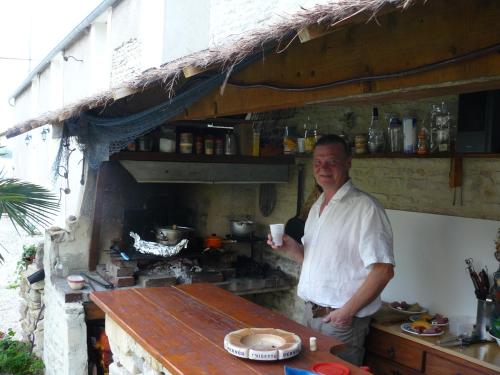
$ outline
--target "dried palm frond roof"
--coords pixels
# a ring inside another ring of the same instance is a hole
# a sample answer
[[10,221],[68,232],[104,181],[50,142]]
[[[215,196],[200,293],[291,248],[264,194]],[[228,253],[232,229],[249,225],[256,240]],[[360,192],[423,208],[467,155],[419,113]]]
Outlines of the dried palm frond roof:
[[176,84],[182,76],[184,67],[192,67],[202,69],[216,67],[221,71],[229,71],[232,66],[270,43],[279,44],[286,44],[301,30],[307,27],[315,25],[321,25],[334,28],[341,23],[346,23],[356,17],[360,17],[367,22],[375,19],[382,9],[390,8],[394,10],[399,9],[403,10],[415,4],[419,0],[333,0],[328,3],[317,5],[309,9],[302,8],[298,13],[284,17],[279,21],[271,25],[250,31],[233,42],[197,52],[167,63],[157,68],[151,68],[115,88],[81,100],[73,104],[66,106],[61,109],[18,124],[0,134],[10,138],[47,124],[60,124],[66,119],[76,116],[81,112],[104,107],[115,102],[114,93],[120,90],[128,90],[132,92],[141,91],[153,86],[162,85],[172,96],[175,92]]

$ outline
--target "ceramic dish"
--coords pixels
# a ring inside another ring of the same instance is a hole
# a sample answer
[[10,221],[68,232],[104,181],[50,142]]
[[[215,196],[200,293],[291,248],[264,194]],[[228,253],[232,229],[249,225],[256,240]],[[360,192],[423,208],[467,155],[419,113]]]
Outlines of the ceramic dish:
[[406,307],[396,307],[395,304],[400,304],[400,302],[396,301],[389,303],[388,305],[390,309],[406,314],[416,315],[417,314],[421,314],[427,312],[427,309],[424,308],[419,305],[420,309],[411,309],[412,305],[416,305],[414,304],[406,304]]
[[[432,318],[428,320],[433,326],[446,326],[449,324],[449,320],[444,323],[439,323],[434,319],[436,318]],[[412,315],[408,318],[410,322],[414,322],[419,320],[422,318],[422,314],[415,314],[417,315]],[[443,316],[444,318],[449,319],[447,318]],[[425,320],[427,320],[426,318]]]
[[444,332],[444,330],[443,330],[438,327],[435,328],[440,329],[440,332],[432,333],[418,333],[420,332],[416,330],[411,327],[411,323],[404,323],[401,325],[401,329],[405,332],[413,334],[419,336],[439,336],[443,334]]
[[301,339],[296,335],[292,333],[278,329],[268,328],[246,328],[240,330],[234,331],[226,335],[224,339],[224,348],[232,355],[253,360],[268,361],[280,360],[293,357],[300,353],[301,349]]

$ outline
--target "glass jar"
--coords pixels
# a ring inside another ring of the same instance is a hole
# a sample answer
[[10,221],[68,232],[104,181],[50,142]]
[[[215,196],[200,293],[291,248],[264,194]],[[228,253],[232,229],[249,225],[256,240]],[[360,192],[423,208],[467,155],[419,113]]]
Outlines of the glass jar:
[[214,139],[213,135],[209,135],[206,135],[204,141],[204,147],[205,155],[213,155],[214,153]]
[[218,135],[215,137],[214,146],[215,150],[214,148],[215,155],[223,155],[224,153],[224,139],[222,135]]
[[174,153],[175,151],[176,139],[175,131],[174,127],[162,126],[160,131],[159,146],[159,151],[161,152],[170,153]]
[[181,154],[191,154],[193,151],[193,133],[183,132],[184,133],[180,133],[180,138],[179,149]]
[[416,154],[423,155],[428,154],[427,136],[427,132],[425,128],[422,128],[418,133],[417,138]]
[[354,146],[355,154],[365,154],[367,151],[367,139],[366,134],[356,134],[354,142]]
[[403,150],[402,143],[403,139],[402,126],[400,119],[396,116],[391,116],[389,120],[388,135],[389,147],[389,151],[393,153],[401,153]]

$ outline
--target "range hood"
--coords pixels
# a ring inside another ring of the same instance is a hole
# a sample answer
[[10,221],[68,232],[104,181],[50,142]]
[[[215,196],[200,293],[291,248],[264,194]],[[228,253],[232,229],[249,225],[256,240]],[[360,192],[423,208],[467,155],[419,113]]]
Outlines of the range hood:
[[205,183],[209,184],[236,183],[287,183],[289,180],[289,163],[263,163],[227,162],[163,161],[127,160],[118,160],[122,165],[134,178],[139,183]]

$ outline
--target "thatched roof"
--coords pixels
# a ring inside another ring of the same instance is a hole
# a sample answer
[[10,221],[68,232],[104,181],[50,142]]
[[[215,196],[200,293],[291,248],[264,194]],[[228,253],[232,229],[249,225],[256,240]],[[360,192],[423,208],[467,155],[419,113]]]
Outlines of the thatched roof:
[[285,45],[301,30],[307,27],[315,25],[323,25],[333,29],[341,24],[362,20],[366,22],[376,20],[376,16],[384,9],[403,10],[415,4],[418,0],[332,0],[326,4],[317,5],[309,9],[303,9],[299,12],[283,19],[272,25],[251,31],[234,42],[198,52],[167,63],[157,68],[152,68],[112,89],[84,99],[55,111],[18,124],[3,132],[0,136],[13,137],[46,124],[60,124],[66,119],[76,116],[82,112],[111,105],[115,100],[117,91],[134,92],[141,91],[153,86],[160,85],[172,95],[174,95],[176,86],[183,73],[183,68],[190,67],[204,69],[209,67],[224,71],[230,70],[232,66],[270,43]]

